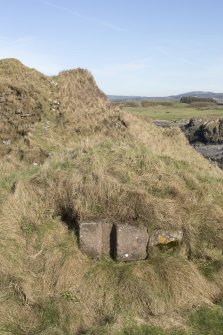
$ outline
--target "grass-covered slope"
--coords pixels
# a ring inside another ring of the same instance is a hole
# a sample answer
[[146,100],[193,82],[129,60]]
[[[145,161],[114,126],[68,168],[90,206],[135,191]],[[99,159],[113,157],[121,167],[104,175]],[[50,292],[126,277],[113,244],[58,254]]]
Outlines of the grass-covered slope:
[[[10,144],[1,143],[2,149],[0,170],[0,334],[14,335],[37,334],[157,334],[197,334],[199,311],[191,316],[192,311],[200,306],[209,306],[220,319],[222,315],[223,281],[223,172],[208,162],[192,149],[181,132],[176,129],[158,129],[153,125],[112,107],[98,88],[89,72],[80,69],[64,72],[55,77],[46,77],[34,70],[30,70],[14,60],[0,61],[0,81],[3,92],[10,85],[17,89],[23,89],[34,104],[43,101],[39,111],[40,118],[27,122],[29,131],[17,134]],[[182,229],[184,233],[184,243],[179,251],[156,252],[146,261],[125,264],[106,259],[98,261],[89,259],[80,252],[73,229],[76,221],[103,220],[148,226],[149,232],[156,228],[170,229]],[[1,107],[0,116],[8,113],[13,121],[14,104]],[[181,328],[174,333],[170,330],[153,330],[157,328]],[[19,100],[23,109],[27,108],[26,100]]]
[[156,102],[151,102],[146,106],[140,106],[134,103],[133,102],[133,106],[122,106],[126,111],[134,115],[143,117],[144,119],[169,120],[178,120],[176,121],[184,120],[188,120],[191,118],[206,119],[210,120],[223,117],[223,106],[221,105],[200,103],[188,104],[173,101],[168,103]]

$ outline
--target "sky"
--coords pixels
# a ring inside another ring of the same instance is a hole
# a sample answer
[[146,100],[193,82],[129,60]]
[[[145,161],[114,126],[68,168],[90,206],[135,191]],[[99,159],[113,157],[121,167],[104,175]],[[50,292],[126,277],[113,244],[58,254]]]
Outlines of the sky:
[[223,92],[223,0],[217,0],[48,0],[9,0],[1,2],[0,27],[0,58],[16,58],[29,67],[33,67],[47,75],[56,75],[62,70],[80,67],[86,68],[93,74],[98,85],[107,94],[119,95],[164,96],[198,90],[218,92]]

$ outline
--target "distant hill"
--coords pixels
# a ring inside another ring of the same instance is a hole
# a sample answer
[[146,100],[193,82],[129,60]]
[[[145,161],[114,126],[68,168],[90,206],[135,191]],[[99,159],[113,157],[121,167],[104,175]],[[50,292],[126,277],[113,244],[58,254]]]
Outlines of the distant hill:
[[220,100],[223,99],[223,93],[204,92],[202,91],[191,91],[193,92],[182,93],[184,94],[174,95],[167,98],[169,98],[175,100],[179,100],[183,97],[191,96],[201,98],[212,98],[217,100],[220,99]]
[[139,101],[144,100],[157,99],[155,98],[148,97],[138,96],[127,96],[111,95],[107,95],[107,98],[111,101],[127,101],[132,100],[130,101],[134,100],[134,101],[138,100]]
[[107,96],[109,100],[113,101],[117,101],[135,100],[139,101],[144,100],[157,100],[155,101],[163,100],[161,101],[167,100],[167,101],[171,100],[175,100],[179,101],[182,97],[191,96],[202,98],[213,98],[217,100],[217,101],[222,100],[223,100],[223,93],[204,92],[202,91],[191,91],[193,92],[189,92],[177,95],[173,95],[165,97],[156,97],[136,96],[125,96],[113,95],[109,95]]

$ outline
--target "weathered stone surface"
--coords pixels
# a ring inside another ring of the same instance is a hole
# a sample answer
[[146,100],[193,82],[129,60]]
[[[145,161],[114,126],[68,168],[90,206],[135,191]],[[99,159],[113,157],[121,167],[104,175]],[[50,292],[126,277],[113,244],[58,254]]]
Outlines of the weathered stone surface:
[[79,227],[79,240],[80,250],[88,256],[94,258],[99,258],[102,254],[102,223],[98,222],[87,222],[85,223],[81,223]]
[[113,249],[114,248],[114,244],[115,242],[111,234],[112,232],[113,224],[109,223],[102,223],[102,254],[108,256],[112,255],[111,254],[111,249]]
[[183,238],[183,234],[182,230],[155,230],[150,237],[149,243],[149,247],[152,247],[160,245],[167,245],[171,243],[181,243]]
[[120,261],[124,261],[141,260],[147,258],[147,253],[148,235],[146,227],[141,227],[133,226],[125,224],[126,225],[116,225],[116,245],[115,256],[116,260]]
[[181,130],[184,132],[190,143],[195,144],[195,143],[214,144],[223,144],[223,119],[210,120],[210,121],[199,120],[191,119],[187,124],[181,127]]

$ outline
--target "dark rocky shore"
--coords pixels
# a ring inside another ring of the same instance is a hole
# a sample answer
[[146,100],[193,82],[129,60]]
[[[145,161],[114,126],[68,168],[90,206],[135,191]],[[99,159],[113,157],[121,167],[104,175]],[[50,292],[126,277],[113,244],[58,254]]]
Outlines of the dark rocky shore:
[[223,169],[223,119],[218,119],[209,121],[205,121],[201,119],[192,119],[190,120],[171,121],[167,120],[155,120],[154,122],[157,126],[165,128],[175,127],[179,127],[183,132],[187,138],[190,144],[200,153],[206,158],[212,161],[217,163],[219,167]]
[[206,158],[212,161],[217,162],[218,166],[223,169],[223,144],[215,145],[212,144],[208,145],[195,145],[194,148]]

